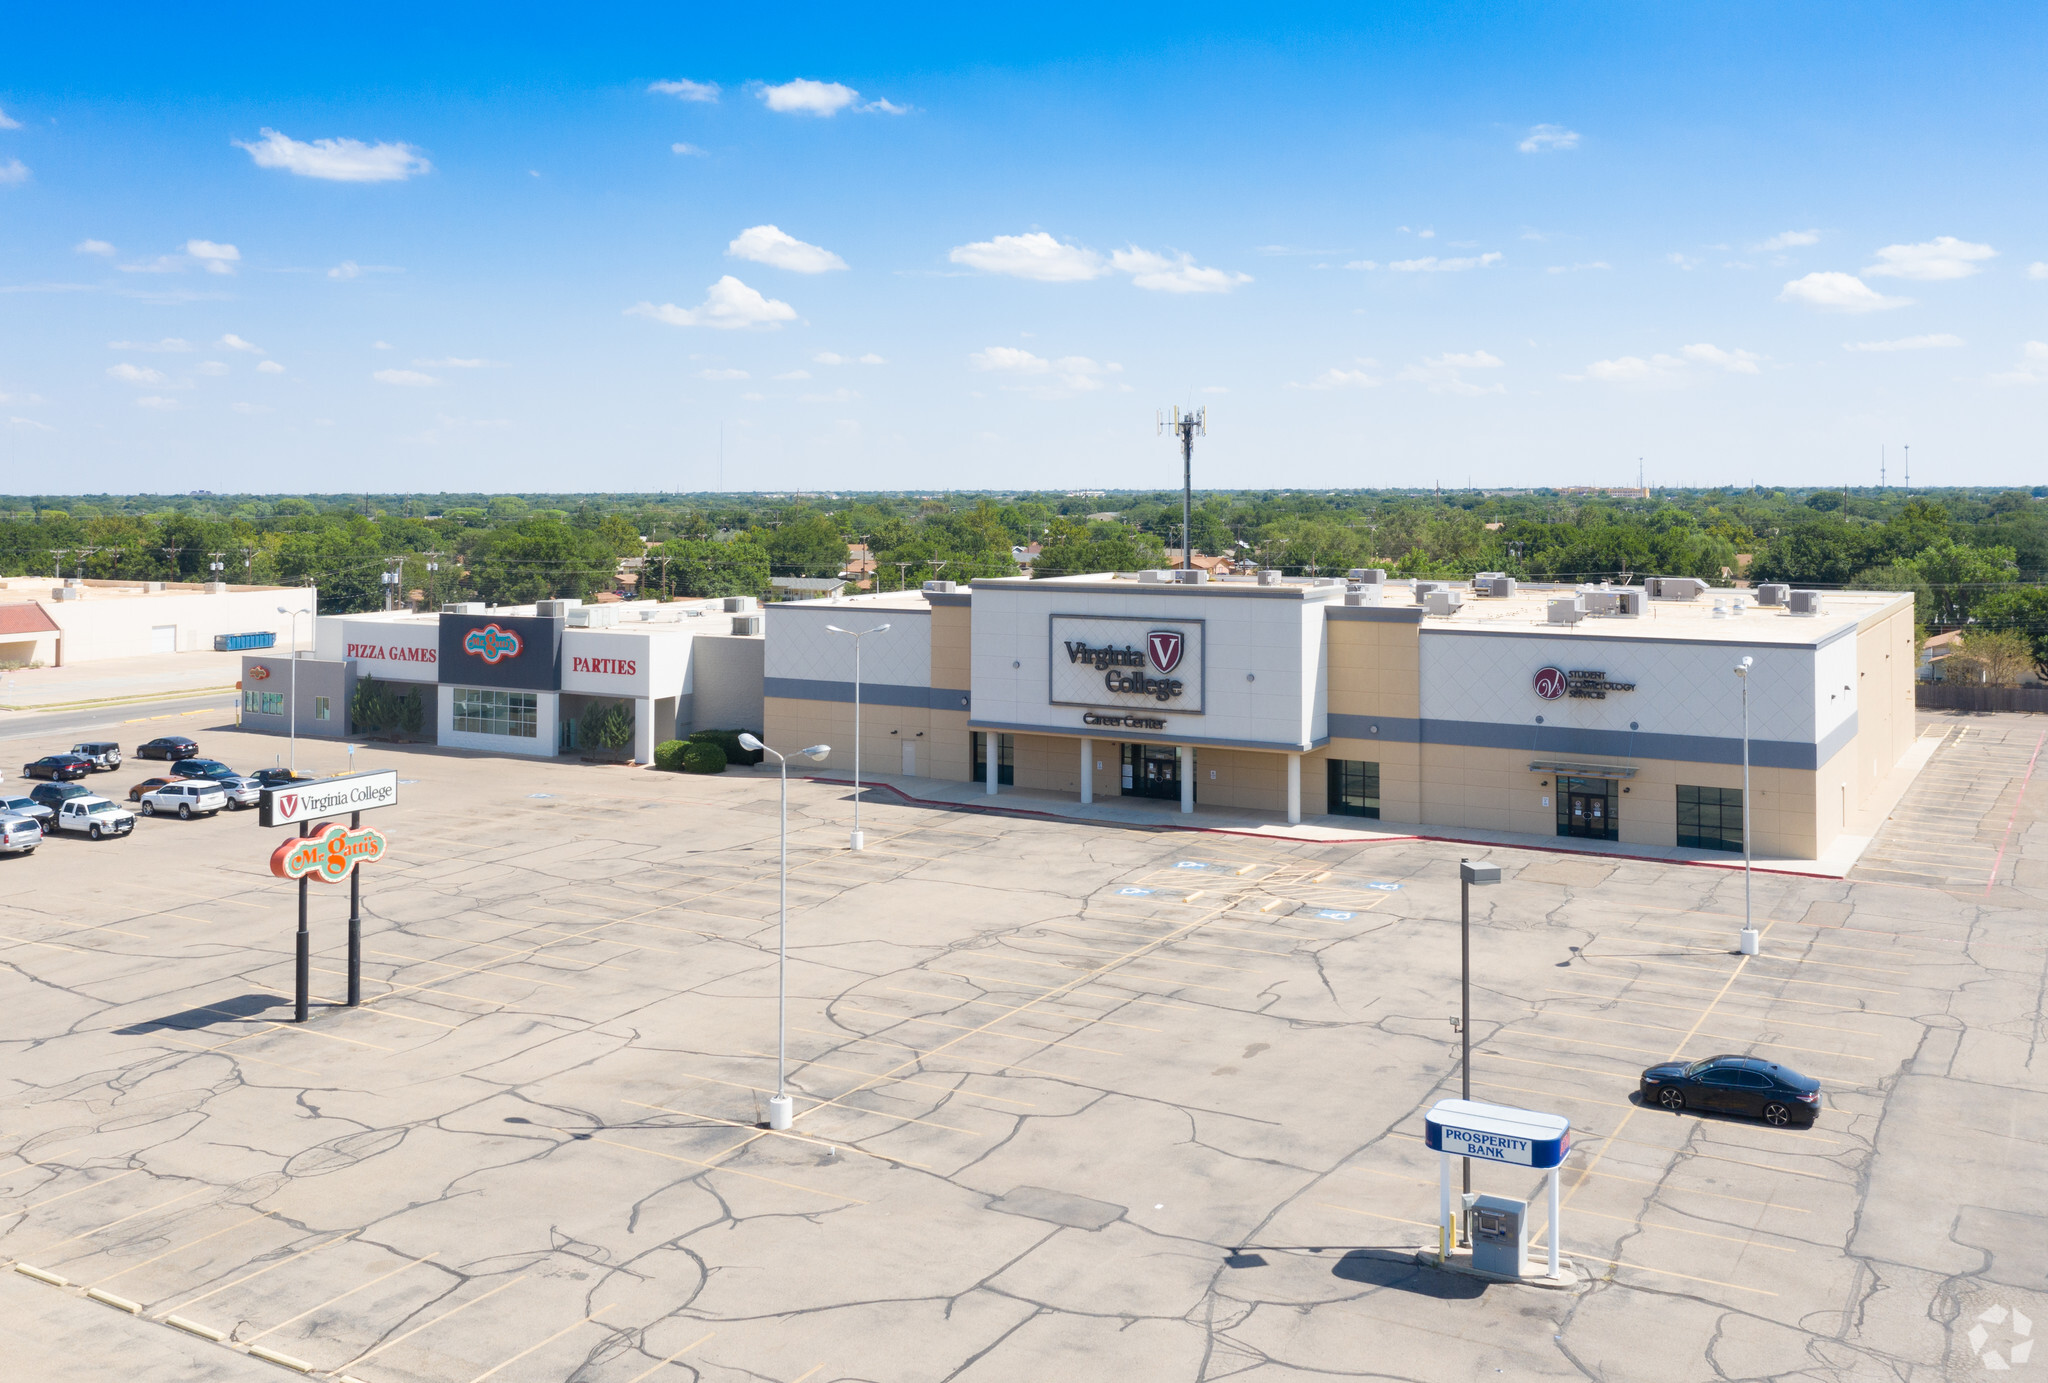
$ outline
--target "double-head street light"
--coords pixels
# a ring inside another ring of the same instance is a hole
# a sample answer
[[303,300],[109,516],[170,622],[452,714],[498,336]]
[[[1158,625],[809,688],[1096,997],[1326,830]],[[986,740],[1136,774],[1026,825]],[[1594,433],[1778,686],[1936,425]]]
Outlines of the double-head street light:
[[[788,822],[787,815],[787,757],[751,734],[743,733],[739,737],[740,744],[749,750],[771,754],[778,760],[781,772],[780,884],[778,942],[778,1012],[777,1093],[769,1100],[769,1128],[786,1131],[793,1123],[793,1105],[786,1089],[786,994],[787,877]],[[820,744],[796,751],[814,761],[822,761],[829,752],[829,745]]]
[[308,617],[310,630],[311,611],[291,609],[280,605],[276,612],[290,617],[292,633],[291,668],[288,685],[290,740],[290,768],[295,771],[296,765],[296,699],[295,686],[298,655],[298,643],[296,633],[296,619],[302,614]]
[[[1461,1006],[1460,1029],[1462,1040],[1461,1071],[1461,1099],[1471,1101],[1470,1057],[1471,1051],[1470,987],[1470,890],[1472,886],[1498,884],[1501,878],[1500,865],[1488,862],[1473,863],[1468,859],[1460,859],[1461,908]],[[1462,1157],[1462,1190],[1468,1200],[1471,1194],[1471,1159]],[[1461,1237],[1470,1237],[1468,1226]]]
[[1760,953],[1760,937],[1754,926],[1751,908],[1751,803],[1748,697],[1749,675],[1754,663],[1753,657],[1744,656],[1733,670],[1741,683],[1742,765],[1743,773],[1741,811],[1744,863],[1744,927],[1740,935],[1739,953],[1746,956],[1754,956]]
[[864,849],[864,836],[860,826],[861,782],[861,640],[864,636],[888,631],[892,625],[885,623],[868,629],[851,630],[827,624],[827,630],[835,634],[850,635],[854,640],[855,659],[854,682],[854,761],[853,774],[854,820],[849,847],[856,852]]

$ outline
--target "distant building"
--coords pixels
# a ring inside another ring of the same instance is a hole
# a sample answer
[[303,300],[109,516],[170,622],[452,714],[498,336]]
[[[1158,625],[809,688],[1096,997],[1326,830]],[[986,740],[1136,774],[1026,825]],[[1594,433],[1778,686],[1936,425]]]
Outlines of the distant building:
[[311,615],[318,611],[315,588],[177,582],[52,579],[47,577],[0,578],[0,666],[65,666],[100,660],[213,650],[215,636],[271,632],[284,644],[291,640],[292,614],[279,612],[279,605]]

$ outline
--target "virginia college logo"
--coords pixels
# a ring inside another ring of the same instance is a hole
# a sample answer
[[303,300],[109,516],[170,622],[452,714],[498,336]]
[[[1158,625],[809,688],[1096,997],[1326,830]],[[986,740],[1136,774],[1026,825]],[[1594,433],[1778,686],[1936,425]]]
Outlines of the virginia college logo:
[[522,646],[521,640],[515,632],[502,629],[494,623],[470,631],[465,638],[463,646],[466,653],[482,657],[487,664],[495,665],[502,660],[519,656]]
[[298,795],[294,793],[281,794],[278,800],[279,808],[288,818],[296,815],[298,808]]
[[1155,630],[1147,634],[1148,651],[1153,664],[1161,673],[1170,673],[1176,668],[1182,657],[1184,645],[1183,634],[1178,631]]

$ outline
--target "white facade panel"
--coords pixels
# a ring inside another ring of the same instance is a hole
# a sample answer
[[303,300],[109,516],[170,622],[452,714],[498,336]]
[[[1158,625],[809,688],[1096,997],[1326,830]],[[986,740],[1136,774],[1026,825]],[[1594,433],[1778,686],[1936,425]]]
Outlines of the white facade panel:
[[[907,610],[849,604],[778,604],[766,608],[765,678],[852,683],[854,672],[854,640],[850,635],[831,633],[827,627],[833,625],[852,631],[865,630],[888,624],[888,631],[861,638],[861,672],[863,683],[925,688],[931,683],[931,622],[929,610]],[[982,612],[977,607],[975,617],[978,624]]]
[[360,618],[330,616],[315,620],[314,643],[316,657],[326,660],[352,662],[358,676],[372,676],[381,681],[432,683],[438,681],[439,616]]

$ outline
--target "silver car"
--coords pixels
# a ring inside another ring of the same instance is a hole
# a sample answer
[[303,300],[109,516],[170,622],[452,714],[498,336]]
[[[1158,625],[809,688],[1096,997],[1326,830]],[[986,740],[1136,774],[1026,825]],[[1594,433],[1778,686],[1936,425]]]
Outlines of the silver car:
[[43,832],[40,822],[35,818],[23,815],[0,816],[0,853],[32,853],[43,840]]
[[141,799],[141,812],[146,816],[173,812],[182,819],[205,815],[210,816],[226,808],[229,802],[226,794],[212,781],[195,779],[170,783],[144,794]]
[[237,811],[259,805],[263,788],[261,782],[251,777],[232,776],[208,780],[221,789],[225,795],[228,810]]
[[47,830],[54,815],[53,809],[29,796],[0,796],[0,814],[12,816],[25,816],[38,823],[39,827]]

